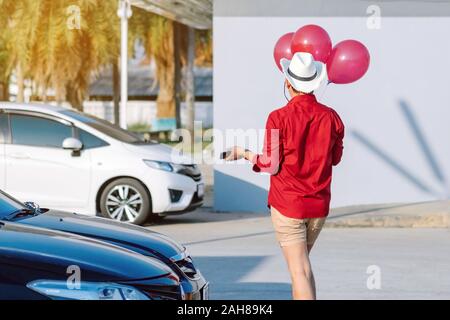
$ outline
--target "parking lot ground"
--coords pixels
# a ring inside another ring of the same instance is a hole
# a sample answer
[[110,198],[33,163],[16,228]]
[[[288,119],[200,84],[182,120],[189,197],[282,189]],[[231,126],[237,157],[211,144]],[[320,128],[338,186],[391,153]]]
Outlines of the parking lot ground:
[[[311,257],[317,283],[318,299],[450,299],[450,228],[347,228],[324,228]],[[152,230],[166,234],[186,245],[194,258],[197,265],[211,284],[211,299],[259,299],[266,300],[290,298],[289,276],[267,214],[218,213],[202,210],[180,216],[169,217],[159,225],[147,226]],[[367,284],[369,265],[380,269],[381,288],[369,290]]]

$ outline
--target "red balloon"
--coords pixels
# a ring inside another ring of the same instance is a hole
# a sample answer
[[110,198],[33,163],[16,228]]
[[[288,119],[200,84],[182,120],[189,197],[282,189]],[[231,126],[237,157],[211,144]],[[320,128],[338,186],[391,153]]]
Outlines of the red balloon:
[[320,61],[326,63],[328,59],[332,49],[332,44],[331,39],[329,35],[322,27],[315,25],[306,25],[297,30],[294,35],[292,39],[291,48],[292,53],[301,52],[306,52],[311,53],[316,61]]
[[293,55],[291,51],[291,41],[294,34],[293,32],[285,34],[281,37],[280,37],[276,44],[274,48],[274,52],[273,53],[275,61],[279,69],[282,70],[282,68],[280,64],[280,59],[284,58],[291,60]]
[[346,84],[354,82],[358,80],[367,72],[370,62],[370,55],[368,50],[361,42],[354,40],[346,40],[337,44],[333,49],[327,64],[328,81],[337,84]]

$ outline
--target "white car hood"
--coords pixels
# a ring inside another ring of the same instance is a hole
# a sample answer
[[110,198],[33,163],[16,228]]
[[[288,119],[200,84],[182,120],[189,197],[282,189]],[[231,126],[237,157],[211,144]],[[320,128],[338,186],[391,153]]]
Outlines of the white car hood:
[[193,164],[193,160],[191,156],[182,155],[175,149],[167,145],[157,143],[153,144],[149,144],[135,145],[123,143],[124,148],[131,152],[137,156],[141,157],[146,160],[152,160],[183,164]]

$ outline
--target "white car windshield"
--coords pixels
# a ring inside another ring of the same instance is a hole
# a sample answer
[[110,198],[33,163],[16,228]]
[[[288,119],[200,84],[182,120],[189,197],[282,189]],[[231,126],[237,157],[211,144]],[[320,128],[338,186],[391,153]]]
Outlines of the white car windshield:
[[147,141],[143,138],[129,131],[123,129],[118,126],[114,125],[107,121],[102,119],[97,118],[93,116],[73,110],[63,110],[65,111],[60,111],[61,113],[85,124],[91,127],[112,138],[120,141],[125,143],[134,144],[144,144],[155,143]]

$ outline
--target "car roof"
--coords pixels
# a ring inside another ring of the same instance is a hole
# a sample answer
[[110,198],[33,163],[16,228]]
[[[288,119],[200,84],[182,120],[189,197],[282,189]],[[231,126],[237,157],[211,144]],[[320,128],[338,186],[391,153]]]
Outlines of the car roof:
[[4,102],[0,102],[0,109],[9,110],[15,110],[32,111],[53,114],[61,114],[61,112],[67,110],[71,110],[70,108],[66,108],[61,106],[57,106],[41,103],[24,103]]

